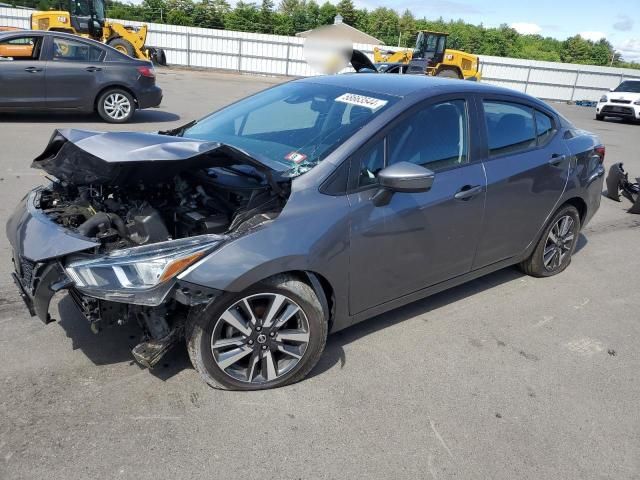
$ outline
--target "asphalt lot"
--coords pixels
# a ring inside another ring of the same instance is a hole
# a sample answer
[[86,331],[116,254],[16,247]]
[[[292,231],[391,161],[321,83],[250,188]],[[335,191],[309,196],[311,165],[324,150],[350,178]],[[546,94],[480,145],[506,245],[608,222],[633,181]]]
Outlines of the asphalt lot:
[[[250,393],[220,392],[207,387],[191,367],[184,347],[175,349],[157,369],[148,372],[133,363],[129,351],[138,338],[134,329],[117,328],[95,337],[68,299],[62,298],[54,315],[59,321],[46,326],[28,315],[9,277],[11,264],[7,239],[0,235],[0,479],[206,478],[314,479],[318,478],[631,479],[640,477],[640,303],[638,275],[640,271],[640,217],[625,213],[630,204],[603,199],[601,209],[585,231],[569,270],[551,279],[532,279],[512,267],[371,320],[330,337],[323,357],[309,379],[284,389]],[[91,116],[0,114],[0,219],[2,226],[22,194],[45,179],[29,166],[56,127],[150,131],[175,127],[252,92],[283,80],[205,72],[163,70],[158,79],[166,94],[161,109],[139,112],[131,125],[110,126]],[[606,167],[620,160],[631,173],[640,176],[640,125],[594,121],[594,109],[561,105],[557,107],[578,126],[598,133],[607,147]]]

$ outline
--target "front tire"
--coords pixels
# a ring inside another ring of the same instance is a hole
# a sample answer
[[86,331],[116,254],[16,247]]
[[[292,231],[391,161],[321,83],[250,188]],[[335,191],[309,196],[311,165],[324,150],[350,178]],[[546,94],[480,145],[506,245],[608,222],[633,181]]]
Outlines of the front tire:
[[604,115],[597,114],[595,118],[596,118],[596,120],[600,121],[604,121],[605,117]]
[[310,286],[290,276],[277,275],[240,293],[226,293],[200,311],[196,312],[188,319],[185,333],[188,351],[192,364],[206,383],[215,388],[229,390],[259,390],[279,387],[297,382],[305,377],[318,362],[326,343],[328,324],[317,296]]
[[578,211],[573,205],[566,205],[558,210],[546,227],[531,256],[519,265],[526,274],[536,277],[547,277],[555,275],[566,269],[570,264],[572,255],[575,250],[580,231],[580,216]]
[[100,95],[97,101],[97,109],[98,113],[102,119],[110,123],[126,123],[132,118],[136,107],[135,101],[132,95],[127,91],[120,89],[109,89]]

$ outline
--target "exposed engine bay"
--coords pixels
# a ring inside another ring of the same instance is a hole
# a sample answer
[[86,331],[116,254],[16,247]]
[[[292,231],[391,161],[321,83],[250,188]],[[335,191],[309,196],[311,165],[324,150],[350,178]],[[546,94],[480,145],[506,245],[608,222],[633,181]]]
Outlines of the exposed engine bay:
[[[31,314],[39,316],[45,323],[50,323],[49,304],[56,291],[66,290],[96,333],[105,327],[135,322],[142,328],[142,339],[131,352],[140,364],[151,368],[181,338],[188,318],[223,293],[179,279],[179,274],[225,242],[277,217],[285,206],[290,192],[290,179],[245,152],[227,144],[187,139],[170,135],[129,132],[89,132],[77,130],[61,130],[55,132],[44,152],[34,160],[32,167],[43,170],[49,175],[50,185],[33,191],[23,200],[24,204],[8,222],[8,230],[14,233],[14,279]],[[52,245],[42,245],[42,238],[52,239]],[[17,238],[23,235],[33,239],[27,243]],[[31,203],[34,213],[26,204]]]
[[248,229],[264,221],[274,218],[284,205],[284,199],[272,191],[271,187],[248,169],[225,167],[215,167],[191,172],[183,172],[168,180],[147,183],[141,182],[123,187],[108,185],[71,185],[65,182],[56,181],[41,193],[39,205],[43,212],[57,223],[78,233],[83,236],[98,239],[105,251],[206,234],[221,234]]
[[165,135],[128,132],[118,133],[102,133],[69,130],[56,131],[43,154],[34,160],[33,167],[41,169],[56,178],[51,187],[42,191],[39,208],[57,223],[86,237],[98,239],[106,251],[204,234],[221,234],[248,228],[277,215],[286,202],[288,181],[279,182],[274,179],[274,172],[249,155],[231,146],[214,142],[202,142]]

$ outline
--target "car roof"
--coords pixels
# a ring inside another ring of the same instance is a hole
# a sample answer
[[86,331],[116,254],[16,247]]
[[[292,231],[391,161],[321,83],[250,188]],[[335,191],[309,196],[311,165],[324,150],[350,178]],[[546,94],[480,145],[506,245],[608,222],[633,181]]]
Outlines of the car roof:
[[65,38],[82,41],[88,42],[102,47],[106,46],[104,43],[88,38],[77,35],[64,32],[56,31],[33,30],[23,29],[18,30],[0,32],[0,38],[9,37],[28,35],[53,35]]
[[105,50],[116,52],[120,56],[119,58],[124,61],[128,60],[134,63],[149,63],[143,60],[131,57],[120,52],[109,45],[92,39],[69,33],[56,31],[28,30],[24,30],[18,30],[14,31],[0,32],[0,40],[4,38],[28,35],[54,35],[58,37],[66,38],[82,42],[87,42]]
[[350,88],[393,96],[404,97],[420,92],[428,93],[432,96],[453,93],[475,93],[516,96],[544,105],[540,100],[523,93],[517,91],[480,82],[455,80],[424,75],[398,75],[379,73],[349,73],[343,74],[309,77],[296,81],[332,85],[344,88]]

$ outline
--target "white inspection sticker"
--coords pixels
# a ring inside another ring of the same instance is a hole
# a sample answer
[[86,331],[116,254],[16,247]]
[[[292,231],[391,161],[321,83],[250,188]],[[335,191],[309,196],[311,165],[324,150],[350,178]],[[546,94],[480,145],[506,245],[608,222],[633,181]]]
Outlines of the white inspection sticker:
[[334,101],[365,107],[375,111],[385,106],[388,102],[387,100],[377,99],[377,98],[360,95],[352,93],[346,93],[334,99],[336,100]]

